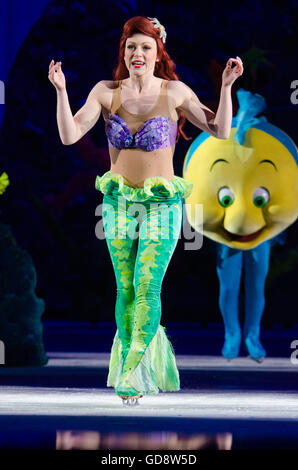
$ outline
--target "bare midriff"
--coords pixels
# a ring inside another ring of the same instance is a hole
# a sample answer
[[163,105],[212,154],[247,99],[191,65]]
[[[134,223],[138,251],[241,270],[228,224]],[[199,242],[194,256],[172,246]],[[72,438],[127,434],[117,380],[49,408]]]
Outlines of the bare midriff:
[[174,178],[173,162],[173,158],[175,146],[167,148],[154,150],[149,152],[141,149],[124,149],[120,150],[113,147],[109,147],[111,162],[110,172],[120,174],[123,176],[125,184],[134,187],[143,187],[145,179],[155,176],[162,177],[170,181]]

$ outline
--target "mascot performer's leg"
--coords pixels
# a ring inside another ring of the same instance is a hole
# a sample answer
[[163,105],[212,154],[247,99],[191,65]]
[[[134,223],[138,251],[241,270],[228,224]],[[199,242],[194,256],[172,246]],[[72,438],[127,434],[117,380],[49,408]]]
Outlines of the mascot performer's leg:
[[238,302],[242,265],[242,260],[243,254],[241,250],[234,249],[222,244],[217,244],[217,272],[220,286],[219,301],[220,310],[223,318],[225,329],[225,341],[222,350],[222,355],[228,359],[232,359],[238,356],[241,342],[241,330],[238,317]]
[[266,355],[266,351],[261,344],[259,339],[260,333],[260,324],[265,304],[265,298],[264,291],[266,278],[269,266],[270,250],[270,241],[262,243],[255,248],[244,252],[245,287],[245,311],[244,334],[244,342],[251,358],[260,362]]

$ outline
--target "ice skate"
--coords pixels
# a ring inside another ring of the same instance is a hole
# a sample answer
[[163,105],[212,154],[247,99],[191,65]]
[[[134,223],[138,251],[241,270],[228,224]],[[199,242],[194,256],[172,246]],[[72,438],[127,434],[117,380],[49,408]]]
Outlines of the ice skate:
[[121,399],[122,397],[122,402],[124,406],[137,406],[141,404],[137,400],[143,396],[144,395],[137,395],[135,396],[120,396]]

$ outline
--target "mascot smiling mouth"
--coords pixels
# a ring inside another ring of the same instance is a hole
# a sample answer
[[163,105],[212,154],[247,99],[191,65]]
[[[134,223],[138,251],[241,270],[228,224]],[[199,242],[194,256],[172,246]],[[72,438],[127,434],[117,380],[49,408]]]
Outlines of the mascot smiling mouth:
[[260,235],[263,230],[263,228],[261,228],[261,229],[251,234],[247,235],[242,235],[234,234],[224,229],[227,234],[232,238],[232,241],[243,242],[249,242],[255,239]]

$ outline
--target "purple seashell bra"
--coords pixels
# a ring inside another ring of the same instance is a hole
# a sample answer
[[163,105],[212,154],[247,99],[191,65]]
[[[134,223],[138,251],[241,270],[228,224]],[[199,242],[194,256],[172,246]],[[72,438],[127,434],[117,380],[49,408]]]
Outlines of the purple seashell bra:
[[177,123],[172,121],[168,116],[160,116],[149,119],[145,122],[136,134],[132,135],[125,121],[119,116],[110,113],[105,124],[105,129],[107,137],[108,137],[109,145],[118,149],[129,148],[139,148],[146,151],[151,151],[162,148],[167,148],[175,145],[177,132]]

